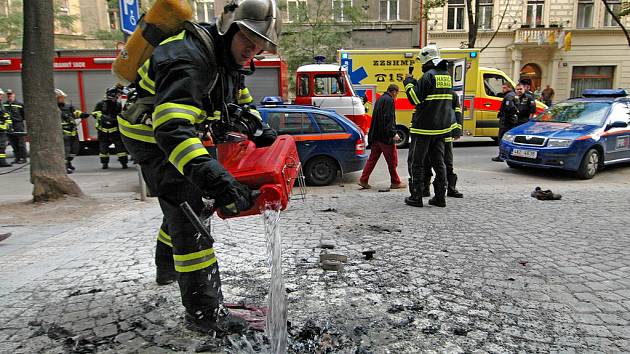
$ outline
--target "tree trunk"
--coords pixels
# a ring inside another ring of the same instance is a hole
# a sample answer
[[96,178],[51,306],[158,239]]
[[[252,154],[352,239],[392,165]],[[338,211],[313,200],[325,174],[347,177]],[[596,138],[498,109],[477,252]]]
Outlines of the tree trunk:
[[621,18],[614,13],[609,5],[606,0],[602,0],[605,6],[607,12],[612,16],[615,21],[620,27],[624,33],[625,36],[628,42],[629,47],[630,45],[630,35],[627,30],[622,23],[622,18]]
[[49,0],[29,0],[23,2],[24,24],[24,35],[22,56],[23,60],[22,83],[25,106],[25,114],[28,118],[29,126],[31,169],[31,182],[34,186],[33,191],[33,201],[37,202],[57,199],[65,195],[81,196],[82,192],[78,185],[67,176],[65,168],[63,144],[60,119],[54,93],[53,68],[54,46],[53,34],[54,29],[53,2]]
[[468,35],[468,48],[474,48],[476,43],[477,35],[478,31],[479,11],[480,6],[479,5],[479,0],[475,0],[474,10],[473,12],[472,0],[466,0],[466,5],[469,28]]

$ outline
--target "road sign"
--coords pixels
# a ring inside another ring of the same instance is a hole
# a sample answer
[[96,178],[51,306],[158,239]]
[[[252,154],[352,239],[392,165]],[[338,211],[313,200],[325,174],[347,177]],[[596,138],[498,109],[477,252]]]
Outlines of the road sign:
[[119,0],[120,15],[121,21],[121,28],[124,33],[131,35],[135,29],[140,16],[139,11],[139,0]]

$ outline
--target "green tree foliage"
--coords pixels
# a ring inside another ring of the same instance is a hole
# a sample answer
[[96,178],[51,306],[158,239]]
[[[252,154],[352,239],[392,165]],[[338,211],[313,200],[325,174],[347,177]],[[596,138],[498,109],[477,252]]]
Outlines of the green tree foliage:
[[[314,0],[308,2],[308,7],[302,6],[289,8],[290,20],[285,22],[280,40],[281,55],[287,60],[290,74],[290,85],[294,87],[294,72],[301,65],[312,63],[314,56],[324,56],[329,63],[335,62],[337,50],[350,44],[352,29],[359,22],[362,15],[359,10],[349,6],[343,9],[343,22],[339,17],[341,9],[336,9],[336,17],[330,0]],[[287,4],[286,0],[279,3],[280,9],[287,10]],[[349,5],[349,0],[344,4]],[[297,2],[302,5],[305,2]]]
[[[23,3],[19,0],[13,0],[9,2],[8,0],[0,0],[0,9],[7,9],[9,14],[0,14],[0,49],[6,49],[11,48],[18,49],[22,46],[23,30]],[[74,23],[77,19],[77,16],[69,15],[62,11],[59,3],[55,1],[54,10],[54,18],[56,26],[59,28],[71,30]]]

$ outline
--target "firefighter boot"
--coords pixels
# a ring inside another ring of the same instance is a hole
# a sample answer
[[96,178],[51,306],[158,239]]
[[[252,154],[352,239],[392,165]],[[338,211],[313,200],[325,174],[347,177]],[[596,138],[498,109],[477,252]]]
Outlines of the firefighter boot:
[[422,197],[430,197],[430,179],[429,181],[425,181],[424,185],[423,183]]
[[11,167],[12,165],[12,164],[7,162],[5,158],[0,158],[0,167]]
[[127,163],[126,162],[124,163],[121,162],[122,169],[127,169],[128,167]]
[[463,194],[456,189],[457,178],[457,174],[447,175],[447,183],[448,187],[447,188],[447,195],[448,197],[459,198],[463,198]]
[[66,170],[67,174],[72,174],[74,172],[75,168],[71,163],[70,161],[66,161]]
[[422,190],[420,190],[420,184],[416,183],[414,183],[410,178],[409,183],[410,196],[405,198],[405,204],[416,207],[423,207],[422,194]]
[[185,318],[186,327],[190,330],[206,334],[210,334],[214,333],[218,336],[223,336],[229,334],[244,332],[248,327],[247,321],[240,317],[231,314],[229,310],[222,306],[217,307],[204,310],[199,310],[192,312],[186,311]]
[[432,205],[440,207],[446,207],[445,195],[446,193],[446,187],[443,183],[439,183],[437,179],[434,179],[433,184],[435,195],[434,197],[429,200],[429,204]]
[[156,270],[156,283],[159,285],[167,285],[172,283],[178,280],[178,273],[173,269],[165,269],[162,267],[157,267]]
[[108,163],[102,163],[102,169],[108,169]]

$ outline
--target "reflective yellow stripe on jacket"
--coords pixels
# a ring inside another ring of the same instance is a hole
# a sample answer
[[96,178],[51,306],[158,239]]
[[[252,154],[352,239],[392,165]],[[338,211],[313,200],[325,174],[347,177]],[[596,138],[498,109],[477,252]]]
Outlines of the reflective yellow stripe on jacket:
[[190,272],[206,268],[217,262],[217,260],[215,256],[213,247],[208,249],[192,253],[180,255],[176,254],[173,255],[175,267],[176,272]]
[[169,155],[169,161],[183,174],[184,167],[188,162],[196,157],[204,155],[209,155],[207,149],[203,145],[200,139],[196,137],[185,140],[178,144]]
[[458,126],[460,125],[456,123],[454,123],[449,127],[444,129],[438,130],[422,129],[414,128],[410,128],[410,133],[414,134],[425,135],[440,135],[449,133]]
[[161,227],[158,234],[158,241],[159,241],[169,246],[170,247],[172,247],[172,241],[171,236],[166,233]]
[[253,98],[250,94],[248,88],[244,88],[239,91],[239,97],[237,101],[238,104],[248,104],[252,102],[253,102]]
[[202,110],[194,106],[190,105],[174,103],[164,103],[159,105],[158,105],[152,115],[153,127],[155,129],[172,119],[181,119],[188,120],[191,124],[195,124],[202,113]]
[[155,95],[155,83],[149,76],[148,72],[150,64],[150,58],[145,61],[145,62],[138,70],[137,72],[141,79],[139,82],[139,86],[140,86],[147,91],[153,95]]
[[144,124],[131,124],[126,120],[119,116],[117,118],[121,134],[131,139],[132,139],[155,144],[156,142],[154,136],[152,127]]
[[417,96],[415,92],[415,87],[413,83],[410,83],[405,86],[405,91],[406,91],[408,96],[411,100],[414,105],[416,105],[420,103],[420,101]]
[[447,100],[452,101],[453,99],[453,98],[452,94],[431,94],[433,95],[429,95],[424,99],[427,100]]

